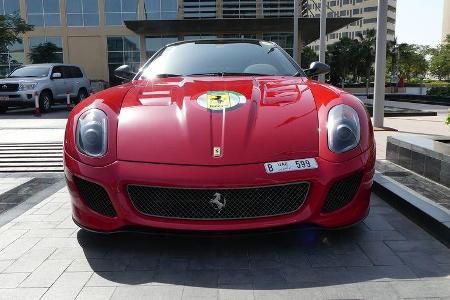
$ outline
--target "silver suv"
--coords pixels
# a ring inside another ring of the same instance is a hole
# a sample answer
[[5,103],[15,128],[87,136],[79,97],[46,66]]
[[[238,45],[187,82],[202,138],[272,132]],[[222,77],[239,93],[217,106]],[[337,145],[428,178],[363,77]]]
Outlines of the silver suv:
[[90,82],[81,67],[75,65],[55,64],[37,64],[33,65],[24,65],[15,70],[5,78],[0,80],[0,113],[4,113],[10,107],[35,107],[35,93],[37,92],[39,96],[39,105],[42,112],[50,110],[52,104],[56,102],[65,102],[67,98],[67,93],[70,93],[70,97],[77,103],[89,96],[91,89]]

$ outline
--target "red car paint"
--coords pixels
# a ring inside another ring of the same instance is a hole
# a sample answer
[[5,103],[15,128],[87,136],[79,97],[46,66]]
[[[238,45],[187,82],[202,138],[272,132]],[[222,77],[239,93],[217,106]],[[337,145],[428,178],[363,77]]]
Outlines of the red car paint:
[[[299,223],[311,223],[326,227],[337,227],[352,224],[364,218],[368,211],[371,186],[374,173],[375,151],[372,125],[364,105],[355,97],[334,87],[301,77],[279,76],[230,77],[186,77],[158,78],[146,81],[136,81],[95,94],[74,108],[68,119],[65,136],[64,153],[65,171],[73,206],[73,218],[81,226],[98,231],[114,231],[132,225],[185,230],[238,230],[264,228]],[[311,186],[306,202],[298,211],[288,215],[251,219],[210,221],[173,219],[145,216],[135,209],[128,198],[126,190],[127,184],[170,187],[228,188],[261,186],[296,182],[309,181]],[[337,154],[329,151],[327,139],[327,119],[329,110],[337,104],[347,104],[354,108],[360,118],[361,136],[359,146],[345,153]],[[78,151],[75,141],[75,134],[78,117],[90,108],[98,108],[105,112],[108,118],[108,151],[103,157],[97,158],[90,157]],[[345,207],[331,213],[321,213],[321,208],[333,183],[359,171],[363,172],[362,182],[352,202]],[[81,197],[73,180],[74,175],[96,183],[105,188],[119,216],[111,218],[101,215],[89,209]],[[248,100],[242,106],[222,112],[211,112],[197,103],[198,96],[212,90],[227,90],[241,93]],[[264,163],[302,158],[316,158],[319,169],[271,174],[265,172]],[[217,146],[222,148],[221,157],[214,157],[212,148]]]

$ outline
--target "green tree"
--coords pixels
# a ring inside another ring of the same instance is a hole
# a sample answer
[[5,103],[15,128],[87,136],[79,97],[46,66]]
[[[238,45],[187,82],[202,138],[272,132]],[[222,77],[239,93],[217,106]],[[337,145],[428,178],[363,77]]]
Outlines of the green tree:
[[373,72],[373,65],[375,61],[376,47],[376,31],[373,29],[369,29],[364,32],[364,34],[358,34],[357,37],[359,40],[359,44],[357,48],[358,54],[358,59],[354,62],[356,70],[355,71],[355,76],[358,75],[365,78],[366,86],[366,93],[368,93],[369,85]]
[[319,57],[314,50],[310,47],[305,47],[302,49],[301,58],[301,63],[302,67],[306,69],[309,68],[309,67],[311,63],[319,60]]
[[355,80],[355,72],[358,68],[356,63],[359,59],[358,55],[359,53],[359,41],[344,37],[337,42],[333,44],[328,46],[326,56],[327,56],[326,60],[331,67],[330,79],[332,84],[336,85],[340,84],[343,85],[345,81],[351,79]]
[[430,64],[430,72],[441,80],[450,78],[450,35],[448,35],[446,41],[442,44],[432,51],[432,56]]
[[16,15],[0,15],[0,52],[8,52],[7,48],[12,45],[16,42],[21,42],[20,34],[23,34],[29,31],[32,31],[34,27],[32,25],[28,25],[23,19]]
[[420,76],[424,76],[428,70],[428,63],[426,59],[425,53],[422,52],[420,46],[403,43],[398,45],[398,63],[399,73],[403,75],[407,79],[416,78]]
[[36,64],[41,63],[48,63],[57,62],[58,57],[56,53],[56,52],[60,51],[60,48],[59,48],[54,44],[50,42],[44,42],[46,43],[42,43],[37,46],[32,48],[29,54],[29,57],[32,63]]

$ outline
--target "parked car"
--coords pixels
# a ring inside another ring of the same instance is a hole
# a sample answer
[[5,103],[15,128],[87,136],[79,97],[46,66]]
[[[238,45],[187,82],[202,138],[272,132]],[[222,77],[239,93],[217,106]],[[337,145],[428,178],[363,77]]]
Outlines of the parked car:
[[102,91],[75,107],[69,116],[65,134],[64,153],[65,173],[71,197],[74,221],[83,228],[103,233],[144,227],[177,230],[213,231],[257,229],[304,223],[330,228],[352,225],[362,220],[368,214],[375,159],[374,135],[370,117],[363,103],[356,97],[337,88],[307,78],[329,72],[329,65],[316,62],[305,71],[276,43],[254,40],[218,40],[182,41],[168,45],[159,51],[135,74],[128,65],[116,69],[116,75],[131,82]]
[[77,103],[88,97],[91,89],[90,82],[86,75],[81,67],[75,65],[57,64],[35,64],[33,65],[25,65],[18,68],[9,74],[6,78],[0,79],[0,113],[4,112],[10,107],[35,107],[35,99],[34,95],[36,91],[39,96],[39,105],[42,112],[49,111],[53,103],[66,101],[68,91],[71,97]]

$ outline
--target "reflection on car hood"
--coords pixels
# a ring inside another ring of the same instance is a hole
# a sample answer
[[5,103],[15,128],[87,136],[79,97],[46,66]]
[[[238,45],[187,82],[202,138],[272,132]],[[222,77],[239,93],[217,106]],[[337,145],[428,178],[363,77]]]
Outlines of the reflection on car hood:
[[[159,163],[201,165],[226,165],[267,162],[298,158],[313,157],[318,156],[318,124],[316,107],[313,96],[304,78],[275,77],[190,77],[162,78],[151,81],[136,81],[133,88],[128,93],[123,101],[118,124],[117,153],[119,160]],[[214,102],[214,97],[218,97],[226,103],[231,102],[232,108],[213,110],[207,108],[208,99]],[[214,148],[220,148],[218,157],[213,155]]]

